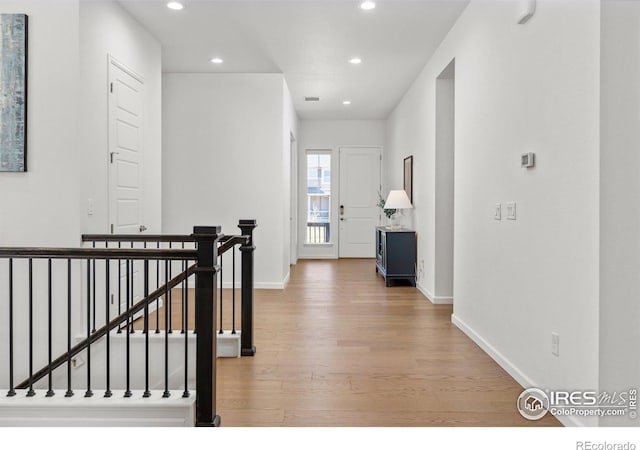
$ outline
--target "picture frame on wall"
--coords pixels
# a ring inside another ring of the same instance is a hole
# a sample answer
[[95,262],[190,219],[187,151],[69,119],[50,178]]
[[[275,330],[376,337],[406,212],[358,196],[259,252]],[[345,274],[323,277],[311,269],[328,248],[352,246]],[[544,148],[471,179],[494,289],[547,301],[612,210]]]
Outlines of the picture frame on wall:
[[27,84],[28,18],[27,14],[0,14],[0,66],[0,111],[0,172],[27,172]]
[[413,205],[413,157],[412,155],[405,158],[403,166],[404,173],[403,177],[404,181],[404,189]]

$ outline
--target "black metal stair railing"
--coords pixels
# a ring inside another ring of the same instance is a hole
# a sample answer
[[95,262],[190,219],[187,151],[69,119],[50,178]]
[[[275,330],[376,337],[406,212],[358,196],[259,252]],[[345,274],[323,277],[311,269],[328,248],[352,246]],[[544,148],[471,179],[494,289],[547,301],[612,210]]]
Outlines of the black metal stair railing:
[[[241,231],[241,235],[224,235],[219,237],[217,250],[218,258],[220,295],[218,321],[218,333],[222,334],[224,330],[224,306],[231,305],[231,320],[227,321],[232,333],[237,330],[237,309],[240,308],[241,322],[240,326],[241,336],[241,356],[254,356],[256,352],[253,335],[254,326],[253,322],[254,277],[254,254],[255,248],[253,240],[254,230],[257,226],[257,221],[253,219],[248,220],[244,219],[239,221],[238,227]],[[163,246],[170,249],[178,247],[183,249],[187,246],[196,249],[194,238],[188,235],[113,235],[87,234],[82,236],[83,242],[88,243],[95,248],[102,245],[106,248],[117,246],[117,248],[133,248],[136,244],[145,248],[159,248]],[[230,283],[232,289],[231,300],[228,304],[224,302],[223,273],[224,257],[230,250],[232,254],[232,275]],[[183,281],[181,288],[182,297],[180,307],[182,333],[184,333],[187,321],[189,304],[187,300],[188,292],[186,281]],[[236,248],[241,254],[240,289],[241,302],[239,306],[236,301],[236,293],[238,284],[236,280]],[[168,296],[168,307],[164,310],[171,318],[173,313],[173,293],[170,289]],[[175,270],[174,265],[170,264],[167,279],[171,279]],[[156,315],[156,333],[159,333],[159,315]],[[173,333],[173,321],[169,321],[169,334]],[[154,307],[158,308],[159,298]],[[157,268],[159,274],[161,268]],[[183,266],[182,271],[187,268]]]
[[[236,305],[235,254],[237,246],[241,254],[241,352],[243,356],[254,356],[253,333],[253,232],[257,222],[244,220],[239,224],[241,236],[223,236],[220,227],[195,227],[193,235],[84,235],[83,240],[91,248],[69,249],[25,248],[0,248],[0,284],[7,287],[0,295],[0,305],[8,305],[8,397],[15,396],[19,390],[26,390],[26,397],[34,396],[36,386],[43,386],[46,377],[46,397],[56,396],[56,390],[64,388],[66,397],[74,396],[81,384],[86,398],[94,395],[96,373],[92,373],[92,361],[105,368],[100,389],[104,388],[104,397],[111,397],[115,388],[124,390],[124,397],[131,398],[134,384],[143,389],[143,397],[151,397],[150,372],[150,336],[163,333],[163,398],[171,396],[169,376],[171,370],[170,339],[174,329],[184,335],[182,397],[189,397],[189,334],[195,335],[196,426],[217,426],[220,420],[216,413],[216,327],[222,330],[222,307],[217,324],[217,305],[222,306],[222,255],[232,250],[233,269],[232,288],[232,332],[236,331]],[[131,367],[142,362],[135,359],[132,335],[143,333],[144,359],[143,380],[132,380]],[[123,333],[124,374],[117,374],[120,385],[114,379],[113,361],[116,356],[111,341]],[[189,321],[189,277],[195,275],[194,304],[195,327],[191,333]],[[86,360],[86,381],[82,384],[80,372],[71,370],[80,356]],[[104,360],[95,360],[92,347],[104,352]],[[79,333],[84,335],[77,344],[71,345]],[[217,280],[220,279],[220,301],[217,296]],[[179,321],[178,327],[173,326],[174,315]],[[151,309],[155,309],[155,319],[153,324]],[[39,343],[47,340],[46,350]],[[25,379],[14,385],[15,378]],[[180,295],[173,303],[172,295]],[[181,293],[172,292],[181,286]],[[66,373],[57,373],[65,367]],[[47,275],[39,272],[43,267]]]

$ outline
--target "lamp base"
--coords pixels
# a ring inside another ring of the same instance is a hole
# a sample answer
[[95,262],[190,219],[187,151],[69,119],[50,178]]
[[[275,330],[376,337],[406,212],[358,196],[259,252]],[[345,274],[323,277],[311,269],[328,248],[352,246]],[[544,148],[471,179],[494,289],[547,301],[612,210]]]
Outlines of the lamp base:
[[392,215],[390,219],[391,219],[390,229],[394,230],[398,230],[402,228],[400,219],[398,211]]

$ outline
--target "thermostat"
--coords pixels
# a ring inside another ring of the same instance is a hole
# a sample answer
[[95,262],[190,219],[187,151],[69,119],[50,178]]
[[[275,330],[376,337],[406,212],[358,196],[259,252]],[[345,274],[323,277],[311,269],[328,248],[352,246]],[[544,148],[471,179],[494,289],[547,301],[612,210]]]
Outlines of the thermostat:
[[533,152],[529,152],[521,155],[521,167],[524,168],[531,168],[535,166],[535,155]]

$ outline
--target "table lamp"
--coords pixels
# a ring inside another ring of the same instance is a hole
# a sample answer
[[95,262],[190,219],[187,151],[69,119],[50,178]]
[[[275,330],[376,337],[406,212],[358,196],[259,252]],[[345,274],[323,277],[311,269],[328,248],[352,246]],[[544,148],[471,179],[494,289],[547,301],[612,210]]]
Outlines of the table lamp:
[[391,190],[386,200],[384,205],[384,209],[395,209],[396,211],[391,217],[391,229],[397,229],[401,228],[400,219],[399,215],[402,215],[402,209],[410,209],[413,207],[405,191],[403,190]]

